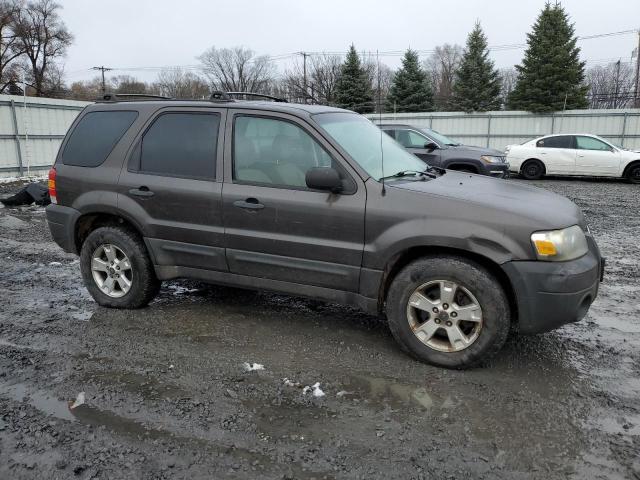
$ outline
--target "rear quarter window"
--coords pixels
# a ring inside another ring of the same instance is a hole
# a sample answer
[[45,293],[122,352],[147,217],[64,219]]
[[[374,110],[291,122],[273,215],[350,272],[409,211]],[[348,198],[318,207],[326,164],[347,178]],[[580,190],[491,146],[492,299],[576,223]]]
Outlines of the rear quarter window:
[[97,111],[87,113],[79,122],[71,134],[62,154],[61,161],[64,165],[87,167],[97,167],[103,163],[120,139],[133,123],[138,115],[137,111]]

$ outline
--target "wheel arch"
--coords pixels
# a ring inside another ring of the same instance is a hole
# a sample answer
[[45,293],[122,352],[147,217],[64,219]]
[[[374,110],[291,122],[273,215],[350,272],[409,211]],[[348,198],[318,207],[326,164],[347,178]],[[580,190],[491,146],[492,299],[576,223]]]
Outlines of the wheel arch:
[[455,170],[459,170],[468,169],[472,170],[476,173],[480,173],[482,169],[476,163],[467,161],[455,160],[446,163],[444,168]]
[[633,160],[628,163],[624,168],[622,175],[622,178],[627,178],[630,169],[635,166],[640,165],[640,157],[639,159]]
[[109,210],[84,211],[77,219],[74,228],[74,244],[77,252],[80,252],[83,244],[89,234],[94,230],[100,227],[107,226],[123,226],[133,231],[143,238],[143,233],[141,228],[135,222],[122,212]]
[[379,288],[378,299],[378,311],[383,312],[389,289],[393,281],[401,270],[410,263],[418,259],[431,256],[451,256],[458,257],[472,261],[483,267],[494,275],[504,290],[507,296],[511,312],[512,323],[517,325],[518,319],[517,300],[514,287],[505,271],[493,260],[481,254],[452,247],[434,246],[413,246],[398,253],[388,261],[384,269]]

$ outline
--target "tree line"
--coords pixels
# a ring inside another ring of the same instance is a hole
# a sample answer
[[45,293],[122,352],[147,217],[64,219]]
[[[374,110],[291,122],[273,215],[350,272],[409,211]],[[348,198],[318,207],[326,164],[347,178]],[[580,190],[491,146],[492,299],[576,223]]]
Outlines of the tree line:
[[302,54],[283,71],[279,71],[274,59],[245,47],[209,48],[200,55],[198,68],[165,68],[152,83],[141,81],[130,75],[113,75],[65,84],[61,61],[73,39],[60,17],[60,6],[52,0],[0,0],[0,93],[19,93],[22,79],[26,79],[28,95],[94,100],[104,92],[157,94],[178,98],[206,98],[214,91],[248,91],[279,96],[295,102],[318,103],[347,108],[361,113],[451,111],[478,112],[503,109],[542,112],[581,108],[620,108],[633,105],[634,72],[631,64],[619,62],[586,69],[569,15],[559,3],[545,4],[527,37],[527,45],[521,62],[513,68],[498,70],[491,59],[487,36],[478,22],[469,34],[465,46],[446,44],[437,46],[427,58],[421,59],[416,51],[409,49],[404,54],[400,68],[394,71],[378,59],[375,53],[358,52],[352,44],[346,56],[323,54]]

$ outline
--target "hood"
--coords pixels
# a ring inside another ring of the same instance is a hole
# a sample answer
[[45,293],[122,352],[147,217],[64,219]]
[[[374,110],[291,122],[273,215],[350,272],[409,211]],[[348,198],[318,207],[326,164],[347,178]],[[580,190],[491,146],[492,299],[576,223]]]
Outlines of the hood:
[[586,229],[586,224],[584,216],[578,206],[568,199],[560,195],[538,188],[507,180],[494,179],[486,176],[464,173],[448,170],[446,174],[430,181],[404,180],[390,182],[386,185],[425,194],[436,195],[449,198],[479,207],[478,215],[482,215],[482,209],[490,209],[495,213],[505,212],[505,223],[513,215],[522,218],[530,219],[535,229],[558,229],[577,224]]
[[447,146],[446,149],[454,150],[461,153],[468,153],[478,157],[478,159],[481,155],[500,156],[505,156],[505,152],[494,149],[476,146],[462,145],[458,145],[456,146]]

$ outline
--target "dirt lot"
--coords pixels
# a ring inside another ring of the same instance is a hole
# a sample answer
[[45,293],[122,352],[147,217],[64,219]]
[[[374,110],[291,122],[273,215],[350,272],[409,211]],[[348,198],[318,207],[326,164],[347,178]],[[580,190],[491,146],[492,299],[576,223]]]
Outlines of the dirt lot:
[[[51,240],[41,207],[0,210],[0,479],[108,478],[113,479],[214,478],[321,479],[528,478],[640,478],[640,187],[617,182],[555,180],[536,182],[540,186],[568,196],[583,208],[608,263],[606,280],[586,320],[546,335],[511,338],[500,355],[482,368],[464,372],[442,370],[417,363],[400,352],[383,321],[353,309],[282,296],[183,282],[166,283],[157,301],[139,312],[99,309],[82,286],[77,258],[62,252]],[[303,394],[302,386],[318,383],[326,395]],[[70,411],[67,406],[82,391],[87,403]],[[264,370],[244,372],[243,362],[264,364]],[[0,194],[15,190],[16,185],[3,185]],[[286,386],[284,378],[301,386]]]

